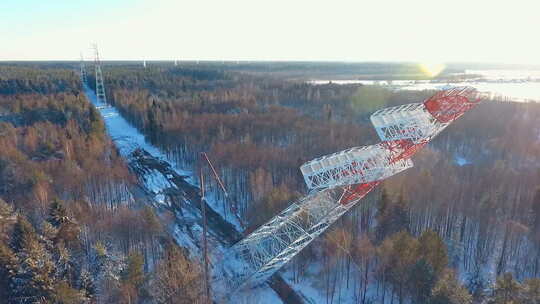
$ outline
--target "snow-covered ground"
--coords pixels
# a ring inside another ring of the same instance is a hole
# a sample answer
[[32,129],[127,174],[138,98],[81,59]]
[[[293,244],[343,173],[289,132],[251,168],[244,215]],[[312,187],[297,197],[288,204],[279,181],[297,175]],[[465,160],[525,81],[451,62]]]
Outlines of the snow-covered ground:
[[[193,172],[188,168],[183,167],[174,159],[149,142],[146,137],[125,119],[115,107],[98,102],[96,95],[89,87],[85,86],[84,91],[86,95],[92,103],[99,111],[105,122],[108,133],[120,151],[121,155],[125,157],[129,156],[136,148],[141,148],[147,151],[154,157],[165,161],[171,165],[179,175],[187,176],[186,181],[195,186],[198,186],[198,180]],[[216,198],[216,193],[212,190],[208,190],[206,197],[207,203],[226,220],[235,226],[238,230],[242,230],[242,226],[236,217],[227,212],[220,206],[219,202]],[[168,182],[159,180],[154,179],[148,186],[158,195],[163,188]],[[161,181],[166,184],[160,184]]]
[[91,89],[85,86],[84,91],[87,97],[99,111],[105,122],[108,134],[113,140],[120,151],[121,155],[125,157],[130,155],[136,148],[141,148],[145,150],[155,157],[167,161],[177,169],[179,174],[186,175],[191,175],[189,171],[176,168],[176,164],[172,163],[159,149],[148,142],[143,134],[140,132],[133,126],[121,115],[117,109],[109,105],[98,102],[96,95]]
[[[108,133],[124,158],[129,159],[137,148],[143,149],[155,158],[167,162],[178,175],[186,176],[186,182],[194,186],[198,186],[197,180],[191,171],[184,168],[180,168],[176,162],[151,143],[112,106],[98,102],[95,94],[89,87],[85,86],[84,91],[87,97],[98,110],[104,120]],[[172,232],[178,244],[188,249],[191,255],[198,259],[203,259],[200,246],[202,237],[202,228],[199,224],[201,216],[194,211],[187,209],[177,216],[177,220]],[[226,255],[228,249],[217,237],[210,234],[208,240],[210,249],[209,253],[211,264],[211,278],[216,292],[227,293],[231,281],[220,265],[226,260],[232,258]],[[175,186],[171,181],[171,176],[166,176],[157,170],[146,170],[142,177],[145,187],[152,192],[156,203],[167,205],[165,192],[170,188]],[[278,304],[283,303],[276,293],[266,285],[255,288],[238,292],[229,301],[233,303],[247,303]],[[213,209],[241,231],[239,221],[229,214],[224,216],[222,208],[219,208],[214,198],[215,193],[209,192],[206,197],[206,201]]]
[[464,157],[462,156],[456,155],[455,158],[455,162],[458,166],[462,166],[467,165],[472,163]]

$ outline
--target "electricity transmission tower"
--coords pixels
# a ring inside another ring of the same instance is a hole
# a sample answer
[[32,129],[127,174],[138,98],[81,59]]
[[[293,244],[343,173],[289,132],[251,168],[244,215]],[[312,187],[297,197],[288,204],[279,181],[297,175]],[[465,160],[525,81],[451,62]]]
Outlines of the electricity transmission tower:
[[86,68],[82,52],[80,55],[80,73],[81,81],[83,85],[87,84],[87,75]]
[[107,101],[106,96],[104,83],[103,78],[99,53],[98,49],[97,44],[93,44],[93,46],[95,57],[95,70],[96,86],[95,93],[96,91],[97,102],[100,103],[106,104]]
[[411,157],[451,123],[477,104],[482,95],[473,88],[461,87],[440,92],[422,102],[381,109],[371,115],[371,121],[382,142],[374,145],[353,148],[318,158],[303,164],[300,168],[310,192],[307,196],[292,204],[286,209],[230,248],[224,266],[227,273],[232,273],[232,281],[229,285],[232,293],[246,286],[252,286],[262,283],[297,254],[351,208],[383,180],[413,166]]

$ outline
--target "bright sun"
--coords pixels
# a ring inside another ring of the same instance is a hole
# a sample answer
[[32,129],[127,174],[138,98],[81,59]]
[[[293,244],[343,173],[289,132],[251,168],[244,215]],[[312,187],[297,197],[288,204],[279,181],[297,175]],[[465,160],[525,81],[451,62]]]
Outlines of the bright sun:
[[435,77],[441,73],[446,67],[446,65],[441,63],[421,63],[420,66],[421,70],[426,74],[431,77]]

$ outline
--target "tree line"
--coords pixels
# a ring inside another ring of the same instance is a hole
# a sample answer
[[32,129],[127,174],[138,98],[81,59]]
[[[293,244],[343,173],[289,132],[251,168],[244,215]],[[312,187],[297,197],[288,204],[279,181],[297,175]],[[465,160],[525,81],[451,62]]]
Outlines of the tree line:
[[132,191],[137,181],[107,135],[100,115],[81,92],[78,76],[72,71],[52,68],[0,65],[0,180],[0,303],[192,303],[200,298],[200,267],[183,248],[177,246],[168,233],[168,222],[162,219],[172,216],[162,212],[158,214],[145,198],[135,196]]
[[[226,199],[216,190],[216,197],[223,207],[241,217],[247,233],[267,220],[305,191],[298,166],[305,161],[349,147],[375,143],[378,139],[369,122],[369,115],[378,108],[422,101],[434,93],[429,91],[413,92],[389,91],[383,88],[357,85],[313,85],[254,74],[220,71],[208,78],[191,76],[192,70],[175,67],[137,68],[111,68],[108,77],[110,99],[115,106],[154,143],[187,167],[194,166],[198,151],[207,151],[215,162],[233,198]],[[399,239],[413,247],[427,230],[437,234],[447,247],[448,261],[443,270],[425,288],[433,294],[437,282],[444,279],[477,302],[487,299],[493,291],[498,277],[510,273],[521,282],[538,276],[538,263],[540,255],[535,229],[536,217],[534,195],[540,181],[538,166],[538,120],[540,108],[536,103],[510,103],[505,100],[494,100],[481,104],[447,129],[415,158],[415,168],[386,181],[383,186],[390,196],[402,199],[386,212],[376,207],[382,192],[374,191],[362,206],[347,214],[338,226],[357,242],[369,240],[378,248],[388,239],[387,246]],[[369,291],[362,304],[372,300],[422,302],[399,273],[369,270],[367,276],[368,289],[381,287],[375,294]],[[324,257],[308,249],[299,259],[307,269],[307,261],[319,264]],[[331,251],[328,255],[350,266],[350,258]],[[298,270],[299,281],[308,280],[314,275]],[[461,166],[455,162],[457,157],[466,159],[470,164]],[[327,289],[337,281],[329,280],[323,283]],[[398,214],[397,218],[384,216],[387,212]],[[415,265],[422,258],[414,258],[410,264]],[[378,264],[387,260],[377,256]],[[342,270],[338,268],[327,270],[331,273]],[[416,265],[425,270],[427,265]]]

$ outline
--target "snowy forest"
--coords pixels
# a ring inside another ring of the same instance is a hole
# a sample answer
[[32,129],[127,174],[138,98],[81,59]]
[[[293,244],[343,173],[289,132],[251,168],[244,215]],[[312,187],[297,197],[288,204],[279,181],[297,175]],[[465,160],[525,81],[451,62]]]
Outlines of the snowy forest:
[[[303,296],[305,303],[425,304],[491,303],[495,304],[540,303],[540,104],[498,99],[484,102],[462,117],[414,157],[415,167],[387,180],[279,272],[288,286]],[[170,229],[178,215],[150,203],[137,174],[119,154],[107,132],[102,117],[84,94],[76,64],[0,64],[0,303],[202,303],[202,260],[184,247]],[[207,151],[231,196],[225,197],[207,171],[215,211],[232,216],[245,236],[308,192],[298,167],[308,160],[348,148],[378,142],[368,116],[379,108],[421,101],[432,95],[434,91],[393,91],[377,86],[354,84],[332,84],[316,85],[293,79],[297,74],[205,64],[182,66],[116,63],[103,66],[108,101],[153,144],[189,171],[198,168],[198,152]],[[88,85],[95,87],[95,78],[90,72]],[[299,303],[290,299],[282,298],[283,303]]]
[[104,124],[97,111],[82,94],[79,76],[71,70],[39,67],[0,66],[0,303],[134,303],[141,302],[170,303],[193,303],[199,296],[199,265],[189,259],[187,253],[175,244],[164,227],[167,223],[159,219],[152,208],[140,197],[134,196],[136,180],[116,151],[105,131]]

